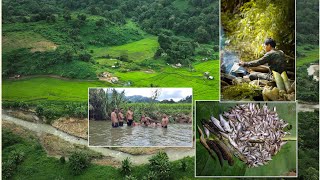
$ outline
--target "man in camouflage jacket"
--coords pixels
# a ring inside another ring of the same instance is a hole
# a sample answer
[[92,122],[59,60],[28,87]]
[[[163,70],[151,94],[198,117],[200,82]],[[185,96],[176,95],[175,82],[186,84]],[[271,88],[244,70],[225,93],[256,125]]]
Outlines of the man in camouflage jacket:
[[268,81],[273,80],[272,71],[275,71],[281,74],[284,71],[286,71],[286,64],[285,55],[283,51],[279,50],[275,50],[276,43],[273,39],[269,38],[264,42],[266,53],[261,59],[260,57],[260,59],[248,62],[243,62],[239,63],[240,66],[247,67],[254,67],[268,63],[268,64],[270,71],[269,73],[256,72],[250,73],[249,77],[251,81],[257,79],[270,80]]

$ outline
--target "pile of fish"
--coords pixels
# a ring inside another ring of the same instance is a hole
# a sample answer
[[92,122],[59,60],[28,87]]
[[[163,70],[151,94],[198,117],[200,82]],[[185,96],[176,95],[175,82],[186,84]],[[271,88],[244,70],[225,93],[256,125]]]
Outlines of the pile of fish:
[[[249,167],[257,167],[268,163],[268,161],[272,160],[272,156],[277,154],[286,142],[281,139],[289,133],[284,131],[284,128],[290,124],[279,118],[275,107],[271,111],[265,104],[260,108],[258,104],[249,103],[236,106],[228,112],[224,112],[223,115],[219,115],[219,120],[212,116],[210,122],[202,121],[207,138],[212,134],[221,139],[225,139],[229,145],[231,145],[232,152],[241,160],[246,162]],[[201,132],[201,128],[197,129]]]

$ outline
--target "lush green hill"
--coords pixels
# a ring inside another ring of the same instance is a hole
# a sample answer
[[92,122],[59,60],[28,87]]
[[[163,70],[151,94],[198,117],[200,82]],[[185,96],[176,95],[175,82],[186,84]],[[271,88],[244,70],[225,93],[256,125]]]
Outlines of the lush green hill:
[[[217,46],[210,35],[209,42],[197,42],[196,30],[185,32],[185,30],[178,30],[173,27],[160,27],[155,31],[155,26],[150,29],[145,21],[163,21],[169,12],[165,10],[157,9],[154,13],[150,10],[147,15],[125,12],[121,15],[118,11],[106,10],[104,14],[101,7],[98,13],[93,12],[98,6],[88,2],[93,9],[85,9],[81,3],[71,9],[71,4],[58,4],[54,8],[55,2],[51,0],[48,6],[42,1],[36,2],[29,0],[23,5],[18,5],[16,1],[4,1],[5,12],[3,28],[3,75],[4,79],[3,86],[3,100],[8,101],[26,101],[35,102],[39,99],[53,103],[62,101],[66,103],[78,101],[82,102],[86,100],[87,88],[97,86],[121,86],[129,84],[134,87],[194,87],[194,99],[218,99],[219,95],[218,80],[219,76],[218,61],[201,61],[206,59],[218,60]],[[179,0],[173,3],[163,4],[168,9],[178,8],[181,12],[174,14],[183,21],[186,17],[180,13],[192,12],[193,20],[200,20],[200,14],[206,18],[212,17],[208,10],[214,6],[210,0],[208,9],[201,11],[202,4],[193,4],[193,2]],[[109,72],[119,78],[119,82],[115,84],[99,81],[98,76],[104,72]],[[154,7],[161,4],[139,1],[136,8]],[[203,72],[209,72],[216,80],[208,80],[203,77]],[[45,12],[37,6],[33,10],[29,9],[32,2],[46,9],[52,9]],[[21,79],[12,80],[7,78],[21,74]],[[116,9],[120,7],[120,2],[109,5]],[[177,68],[172,65],[182,62],[182,67]],[[126,1],[124,5],[129,6],[132,1]],[[19,9],[19,12],[7,11],[11,9]],[[208,30],[208,23],[201,27]],[[137,12],[141,10],[128,9],[128,11]],[[73,80],[71,79],[82,79],[83,81]],[[69,10],[61,10],[65,7]],[[200,27],[201,23],[195,26]]]

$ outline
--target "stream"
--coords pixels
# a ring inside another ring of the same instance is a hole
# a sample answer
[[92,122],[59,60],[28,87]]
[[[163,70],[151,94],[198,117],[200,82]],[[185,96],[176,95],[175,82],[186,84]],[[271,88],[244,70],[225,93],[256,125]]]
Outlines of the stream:
[[[26,121],[16,118],[10,116],[2,112],[2,120],[14,123],[35,132],[40,133],[46,133],[54,135],[64,140],[74,144],[78,144],[88,146],[88,141],[71,135],[61,131],[49,125],[45,124],[35,123]],[[131,159],[132,163],[136,165],[149,163],[148,162],[149,158],[153,155],[133,155],[126,153],[106,148],[98,147],[87,147],[90,149],[96,152],[98,152],[105,156],[109,156],[121,161],[128,157]],[[187,156],[194,156],[196,151],[192,148],[166,148],[165,151],[166,152],[168,156],[170,161],[178,160],[183,158]]]
[[192,124],[175,124],[169,123],[168,128],[156,127],[151,127],[142,125],[140,126],[128,126],[125,124],[121,127],[116,128],[112,128],[111,121],[89,121],[89,145],[92,146],[137,146],[141,147],[154,146],[188,147],[192,147],[192,134],[193,136],[192,128]]

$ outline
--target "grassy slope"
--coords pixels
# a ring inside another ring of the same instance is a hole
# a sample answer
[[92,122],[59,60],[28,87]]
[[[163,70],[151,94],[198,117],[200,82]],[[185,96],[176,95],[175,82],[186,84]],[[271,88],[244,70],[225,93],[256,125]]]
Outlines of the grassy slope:
[[55,45],[54,43],[46,39],[39,34],[31,31],[20,31],[16,32],[12,32],[4,33],[2,37],[2,41],[3,53],[5,53],[16,49],[25,48],[29,48],[44,50],[54,50],[53,46]]
[[307,50],[303,49],[307,46],[300,46],[297,48],[297,52],[298,51],[301,53],[305,54],[305,57],[301,57],[297,58],[297,66],[302,66],[302,65],[311,63],[317,61],[319,61],[319,47],[317,46],[313,46],[313,49]]
[[106,82],[96,81],[84,81],[68,80],[64,80],[52,78],[32,78],[30,79],[26,79],[14,81],[4,80],[2,92],[4,92],[2,96],[3,100],[16,101],[42,100],[48,100],[71,101],[87,101],[87,87],[105,87],[110,85]]
[[[15,80],[4,80],[3,85],[3,94],[2,96],[3,100],[14,101],[25,101],[43,99],[47,100],[70,101],[86,101],[87,97],[87,87],[104,87],[113,86],[112,84],[100,81],[88,81],[66,80],[51,78],[29,78],[31,79]],[[218,82],[219,76],[218,71],[213,68],[218,67],[219,61],[209,61],[195,65],[195,69],[199,71],[191,73],[192,77],[188,76],[183,76],[188,73],[186,70],[182,69],[165,68],[164,72],[160,72],[149,74],[142,72],[117,73],[123,81],[129,80],[133,81],[135,86],[150,86],[150,83],[163,87],[193,87],[194,99],[217,99],[219,86]],[[211,81],[202,79],[202,73],[203,69],[211,71],[216,79]]]
[[[163,60],[150,60],[158,66],[158,70],[151,74],[143,71],[150,70],[141,66],[141,71],[121,72],[110,67],[114,64],[115,60],[106,59],[97,57],[108,54],[115,56],[120,56],[124,51],[128,53],[129,59],[140,62],[147,58],[152,58],[154,53],[158,47],[157,37],[148,35],[144,32],[134,23],[129,21],[123,26],[106,27],[98,30],[93,22],[88,19],[98,19],[98,17],[89,16],[85,26],[81,29],[80,36],[82,41],[93,51],[92,55],[98,64],[94,65],[79,61],[75,61],[71,63],[58,64],[44,70],[34,69],[35,65],[29,64],[31,66],[16,72],[19,74],[55,74],[61,76],[80,78],[91,77],[98,73],[107,71],[115,74],[123,82],[132,81],[134,87],[150,87],[151,84],[161,87],[194,87],[194,99],[213,99],[217,100],[219,96],[219,87],[218,82],[219,76],[218,69],[214,69],[220,65],[218,61],[199,62],[194,64],[195,72],[191,72],[184,68],[176,69],[166,65]],[[34,78],[14,81],[4,80],[3,87],[3,99],[13,101],[22,101],[41,99],[71,101],[82,101],[86,99],[87,87],[108,86],[114,86],[105,82],[95,81],[88,82],[70,81],[48,78]],[[71,23],[66,23],[60,18],[56,23],[52,24],[45,23],[45,21],[26,23],[5,24],[3,29],[6,40],[4,43],[4,50],[7,52],[23,47],[32,48],[39,42],[45,42],[59,45],[61,44],[68,45],[68,37],[66,33],[62,31],[62,27],[71,28]],[[119,33],[126,36],[120,42],[129,41],[127,44],[116,46],[110,46],[100,47],[87,44],[90,39],[99,39],[99,36],[105,36],[109,34],[116,37],[114,33]],[[216,78],[211,81],[203,79],[203,72],[208,71]],[[124,67],[130,65],[130,63],[124,63]],[[12,42],[19,41],[19,45]],[[177,1],[178,5],[184,6]],[[27,62],[22,61],[24,65]],[[140,38],[144,35],[144,39]]]
[[[150,74],[142,72],[114,73],[122,79],[120,80],[128,81],[130,80],[134,82],[134,86],[149,87],[151,83],[155,86],[164,87],[193,87],[194,100],[204,100],[206,99],[217,100],[219,96],[219,83],[218,85],[219,76],[218,69],[213,69],[219,66],[219,61],[206,61],[208,62],[199,63],[194,66],[196,72],[189,72],[188,70],[181,68],[182,69],[177,69],[170,67],[165,68],[160,72]],[[205,80],[203,77],[203,72],[205,72],[208,71],[216,78],[213,80]]]
[[98,47],[91,48],[89,49],[94,51],[93,57],[98,57],[109,54],[109,55],[113,57],[117,57],[123,54],[127,54],[130,60],[134,60],[135,61],[139,60],[141,61],[147,58],[152,58],[159,45],[157,39],[158,38],[154,36],[150,36],[141,40],[130,43],[124,45],[108,47]]
[[[36,139],[31,140],[29,137],[24,138],[17,136],[21,138],[18,142],[14,142],[14,144],[10,146],[4,147],[2,152],[4,156],[4,160],[6,160],[9,154],[14,150],[18,152],[23,152],[25,156],[24,160],[18,167],[14,174],[13,179],[78,179],[122,179],[123,177],[118,169],[109,166],[91,165],[83,174],[76,176],[71,175],[67,163],[65,164],[60,163],[58,159],[52,157],[48,157],[46,153]],[[174,178],[193,177],[194,170],[193,165],[194,161],[192,157],[186,157],[187,166],[187,170],[185,172],[179,169],[179,165],[180,161],[174,161],[170,164],[173,166],[171,170],[173,173]],[[143,178],[149,171],[147,164],[133,167],[132,176]],[[4,135],[3,138],[7,138]],[[14,137],[10,137],[11,139]]]
[[[207,99],[218,99],[219,89],[218,81],[219,77],[218,71],[213,68],[218,67],[219,61],[209,61],[195,65],[196,72],[191,73],[184,69],[175,69],[171,67],[166,67],[163,71],[150,74],[141,71],[124,73],[116,73],[116,75],[120,77],[121,80],[126,81],[130,80],[134,82],[134,86],[150,86],[150,83],[162,87],[193,87],[194,100]],[[51,78],[29,78],[31,79],[15,80],[16,81],[8,80],[3,80],[3,94],[2,96],[3,100],[14,101],[25,101],[41,99],[49,100],[76,101],[85,101],[87,98],[87,87],[103,87],[114,86],[106,82],[98,81],[87,81],[67,80],[63,80]],[[204,80],[201,72],[210,71],[215,78],[215,80]]]

